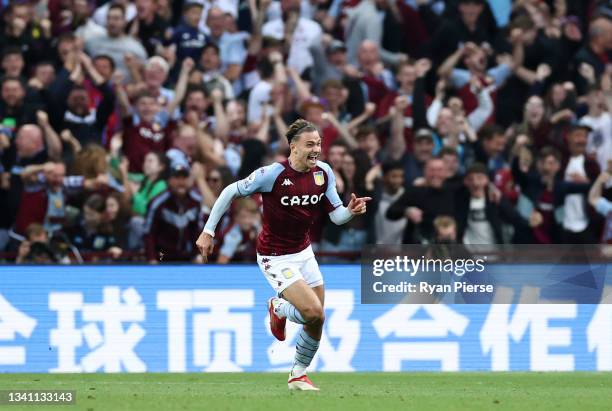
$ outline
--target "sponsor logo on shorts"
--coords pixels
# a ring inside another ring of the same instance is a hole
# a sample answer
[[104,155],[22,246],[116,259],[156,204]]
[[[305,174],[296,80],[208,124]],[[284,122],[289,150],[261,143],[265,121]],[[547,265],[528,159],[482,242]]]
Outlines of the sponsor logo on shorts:
[[294,274],[290,268],[284,268],[286,269],[282,269],[281,272],[286,279],[290,279]]

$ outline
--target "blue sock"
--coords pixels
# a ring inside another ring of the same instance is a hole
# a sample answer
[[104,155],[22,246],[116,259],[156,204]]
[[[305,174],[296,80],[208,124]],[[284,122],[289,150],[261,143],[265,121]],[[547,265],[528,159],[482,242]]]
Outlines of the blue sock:
[[306,322],[302,316],[296,308],[288,301],[278,297],[276,307],[275,307],[277,315],[285,317],[290,321],[300,324],[305,324]]
[[296,351],[294,364],[292,372],[293,376],[299,376],[305,373],[306,368],[309,366],[319,346],[320,342],[309,336],[303,327],[298,336],[296,344]]

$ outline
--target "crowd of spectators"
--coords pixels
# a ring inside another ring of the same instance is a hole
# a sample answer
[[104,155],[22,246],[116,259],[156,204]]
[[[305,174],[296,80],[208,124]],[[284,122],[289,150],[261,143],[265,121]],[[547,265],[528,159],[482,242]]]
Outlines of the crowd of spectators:
[[[310,239],[319,251],[331,253],[358,252],[364,244],[612,243],[612,3],[598,0],[219,0],[208,1],[178,0],[10,0],[1,2],[0,43],[0,248],[5,260],[28,263],[141,260],[150,262],[199,261],[195,241],[214,202],[225,186],[272,162],[285,160],[288,154],[286,127],[300,117],[317,125],[323,138],[321,160],[328,162],[336,175],[337,189],[346,205],[351,194],[374,197],[366,215],[340,227],[325,221],[313,222]],[[219,225],[213,262],[254,261],[256,238],[261,225],[261,201],[257,196],[238,200]]]

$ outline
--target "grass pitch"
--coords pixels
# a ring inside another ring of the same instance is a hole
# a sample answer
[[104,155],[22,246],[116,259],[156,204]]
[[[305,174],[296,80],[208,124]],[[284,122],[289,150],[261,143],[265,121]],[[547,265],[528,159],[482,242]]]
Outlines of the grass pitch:
[[311,378],[321,388],[321,392],[288,392],[286,384],[287,375],[274,373],[210,374],[0,374],[0,390],[77,390],[76,406],[0,406],[0,410],[6,409],[10,411],[39,409],[100,411],[105,410],[147,411],[200,410],[280,410],[287,411],[310,410],[505,410],[610,410],[612,406],[612,373],[573,373],[311,373]]

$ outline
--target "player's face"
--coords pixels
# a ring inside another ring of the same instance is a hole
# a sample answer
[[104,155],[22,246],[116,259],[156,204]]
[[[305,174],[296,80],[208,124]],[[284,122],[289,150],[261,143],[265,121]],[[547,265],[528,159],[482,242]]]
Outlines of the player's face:
[[295,165],[300,168],[306,168],[310,169],[316,167],[316,162],[321,153],[321,138],[317,131],[306,132],[301,135],[291,143],[291,153],[295,161]]

